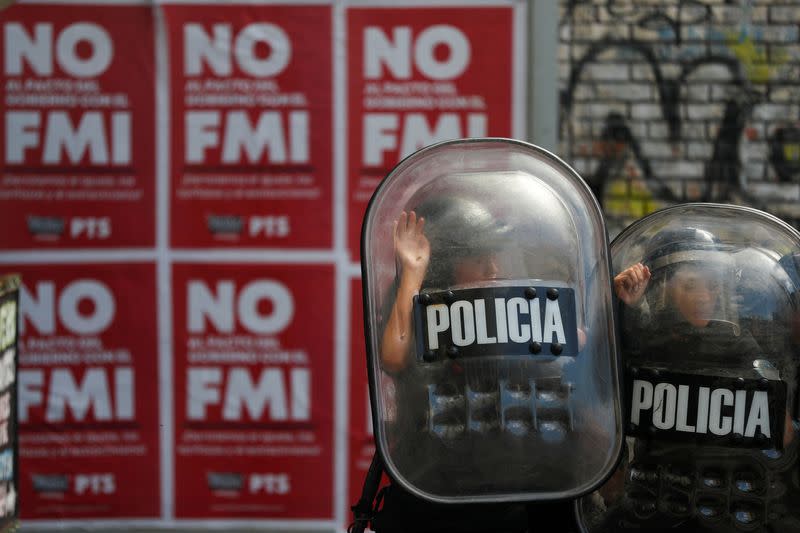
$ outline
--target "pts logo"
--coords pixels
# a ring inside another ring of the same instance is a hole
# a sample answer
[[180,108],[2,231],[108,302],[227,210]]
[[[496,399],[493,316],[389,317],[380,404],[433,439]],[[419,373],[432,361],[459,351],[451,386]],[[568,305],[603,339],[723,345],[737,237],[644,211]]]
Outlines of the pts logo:
[[63,494],[68,492],[71,488],[75,495],[107,495],[116,493],[116,486],[115,475],[112,473],[88,473],[86,474],[76,474],[71,476],[66,474],[32,474],[31,478],[34,491],[38,493],[58,493]]
[[[247,488],[250,494],[256,494],[281,495],[289,493],[291,489],[290,476],[285,473],[254,473],[247,476]],[[244,490],[245,486],[245,475],[241,473],[229,472],[209,472],[207,475],[207,481],[209,489],[216,492],[238,492]]]
[[116,485],[114,473],[93,473],[91,474],[76,474],[74,477],[74,490],[77,495],[107,495],[116,493]]
[[264,473],[262,474],[251,474],[249,477],[249,492],[252,494],[258,494],[281,495],[287,494],[291,491],[290,476],[285,473]]
[[[469,65],[471,57],[470,42],[460,29],[447,25],[434,25],[422,31],[413,39],[410,26],[394,27],[390,37],[380,27],[366,27],[364,31],[364,77],[368,80],[381,79],[387,73],[396,80],[411,80],[414,69],[427,79],[439,81],[453,80],[461,76]],[[363,121],[363,164],[370,166],[385,165],[384,153],[398,151],[401,158],[428,144],[452,138],[471,137],[482,137],[487,135],[487,113],[449,113],[440,113],[434,124],[429,123],[426,113],[365,113]],[[441,47],[446,48],[445,59],[437,59],[436,51]]]
[[114,319],[116,311],[115,297],[108,286],[97,280],[81,279],[70,282],[57,295],[55,283],[51,281],[41,281],[37,283],[33,294],[23,283],[20,294],[21,319],[20,324],[21,333],[25,334],[28,321],[42,335],[56,335],[56,307],[60,325],[75,335],[97,335],[106,330]]
[[108,217],[99,217],[101,218],[90,217],[82,218],[76,217],[71,219],[70,224],[70,236],[74,239],[85,238],[91,240],[97,239],[102,240],[109,238],[111,235],[111,219]]
[[288,237],[290,233],[290,218],[286,215],[279,215],[277,216],[253,216],[249,218],[248,230],[251,237],[277,237],[279,238]]
[[[290,232],[290,218],[286,215],[267,215],[265,216],[252,216],[247,219],[247,232],[250,237],[255,237],[278,238],[288,237]],[[242,216],[234,215],[209,215],[207,219],[207,226],[210,233],[220,236],[238,236],[242,234],[246,222]]]

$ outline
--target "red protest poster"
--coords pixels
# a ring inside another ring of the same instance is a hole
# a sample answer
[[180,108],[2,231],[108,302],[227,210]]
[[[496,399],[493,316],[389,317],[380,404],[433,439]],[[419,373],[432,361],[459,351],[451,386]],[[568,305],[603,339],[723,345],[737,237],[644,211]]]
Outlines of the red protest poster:
[[349,497],[346,503],[345,520],[346,524],[351,523],[353,516],[350,507],[360,499],[365,477],[375,452],[369,393],[364,333],[362,289],[360,280],[356,279],[350,282],[351,299],[350,366],[349,429],[348,454]]
[[366,205],[379,182],[399,160],[428,144],[453,138],[496,136],[508,137],[512,136],[513,56],[513,7],[458,6],[454,7],[390,7],[351,8],[347,9],[348,105],[348,237],[351,256],[356,260],[359,255],[360,229]]
[[22,274],[18,383],[21,509],[23,519],[122,518],[155,518],[160,515],[159,434],[156,327],[156,296],[155,265],[144,263],[21,265],[7,268]]
[[16,4],[0,12],[2,72],[0,78],[2,97],[0,136],[0,204],[0,227],[17,229],[0,234],[0,249],[93,247],[97,248],[151,246],[155,243],[154,172],[154,40],[151,7],[146,5],[70,5],[68,9],[55,9],[52,5]]
[[171,72],[171,244],[176,247],[224,247],[329,248],[332,244],[332,72],[331,7],[319,5],[245,5],[181,4],[164,6],[168,29]]
[[177,264],[173,265],[175,417],[175,512],[177,518],[223,518],[332,519],[333,486],[334,274],[333,265],[261,264]]

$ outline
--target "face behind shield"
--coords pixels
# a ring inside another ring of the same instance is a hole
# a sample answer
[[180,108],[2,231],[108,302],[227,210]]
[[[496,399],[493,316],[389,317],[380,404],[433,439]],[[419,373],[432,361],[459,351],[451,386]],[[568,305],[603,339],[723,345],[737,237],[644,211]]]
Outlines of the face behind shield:
[[707,230],[687,226],[664,229],[651,238],[647,244],[642,262],[649,270],[650,275],[641,309],[623,310],[630,319],[625,321],[626,337],[640,345],[636,356],[642,360],[659,361],[664,364],[730,366],[730,349],[719,337],[735,338],[741,335],[734,299],[735,281],[735,261],[732,247],[722,244],[718,238]]
[[[567,497],[591,489],[613,465],[621,443],[616,388],[616,347],[611,333],[610,283],[602,218],[588,188],[566,165],[548,153],[525,143],[494,138],[439,144],[414,154],[389,174],[375,194],[365,217],[362,250],[370,377],[379,450],[392,477],[414,494],[433,501],[452,502],[527,500]],[[393,400],[385,395],[391,384],[397,392]]]

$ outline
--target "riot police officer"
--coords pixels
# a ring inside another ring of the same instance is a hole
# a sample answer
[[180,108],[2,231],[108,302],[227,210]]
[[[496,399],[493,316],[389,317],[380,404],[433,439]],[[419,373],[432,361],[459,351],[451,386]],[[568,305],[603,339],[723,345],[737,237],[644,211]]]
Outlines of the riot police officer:
[[549,153],[516,140],[480,139],[444,143],[421,150],[396,167],[376,191],[365,217],[362,240],[365,319],[376,441],[396,496],[372,522],[387,528],[386,514],[399,521],[423,505],[431,522],[446,516],[452,531],[519,531],[528,524],[517,502],[543,502],[568,499],[595,487],[613,468],[622,443],[610,277],[602,216],[590,190],[571,169]]
[[773,216],[749,208],[703,204],[684,204],[654,213],[628,228],[612,242],[612,262],[620,272],[615,278],[616,292],[623,303],[619,312],[625,372],[627,444],[621,466],[602,488],[577,503],[582,529],[593,532],[644,530],[713,531],[717,532],[792,530],[800,529],[796,395],[796,355],[790,348],[790,317],[796,310],[796,286],[780,262],[781,252],[800,249],[800,234]]

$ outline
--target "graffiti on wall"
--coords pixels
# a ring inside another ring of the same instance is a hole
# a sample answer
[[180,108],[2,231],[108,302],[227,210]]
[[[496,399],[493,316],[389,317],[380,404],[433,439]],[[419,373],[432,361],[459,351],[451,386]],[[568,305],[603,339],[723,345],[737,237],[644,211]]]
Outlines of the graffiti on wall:
[[602,4],[574,0],[565,4],[562,16],[560,57],[568,66],[561,71],[561,147],[593,189],[613,224],[616,217],[621,225],[668,204],[689,201],[709,201],[738,203],[775,211],[775,197],[787,198],[786,190],[800,190],[800,134],[798,114],[798,24],[778,24],[781,17],[800,21],[800,7],[737,1],[711,5],[697,0],[675,0],[648,7],[632,1],[608,0]]

